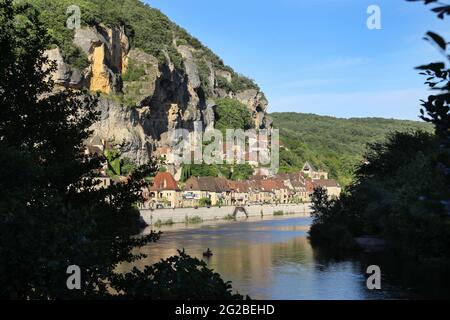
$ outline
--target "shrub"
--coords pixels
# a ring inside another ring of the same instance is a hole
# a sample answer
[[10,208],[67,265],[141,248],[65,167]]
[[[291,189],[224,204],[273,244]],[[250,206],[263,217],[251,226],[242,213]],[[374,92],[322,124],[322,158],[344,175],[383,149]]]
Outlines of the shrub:
[[168,226],[170,226],[174,224],[173,220],[171,219],[166,220],[162,220],[158,219],[154,224],[155,227]]
[[348,227],[343,224],[335,224],[328,223],[324,224],[313,224],[310,229],[309,234],[310,239],[313,246],[322,246],[332,248],[336,250],[341,251],[357,250],[358,248],[357,244],[353,236],[349,230]]
[[210,97],[214,95],[213,94],[210,88],[208,80],[211,75],[211,71],[203,57],[200,57],[196,59],[196,63],[198,68],[199,75],[202,87],[204,91],[206,97]]
[[112,280],[112,286],[118,289],[124,299],[147,299],[170,300],[243,300],[243,296],[232,293],[231,282],[225,282],[221,279],[220,275],[207,268],[207,264],[203,261],[191,257],[183,251],[179,251],[179,255],[162,261],[152,266],[147,266],[142,272],[135,267],[130,273],[117,275]]
[[127,70],[123,75],[123,81],[139,81],[142,77],[146,75],[145,69],[144,66],[140,65],[136,62],[131,60],[129,63]]
[[356,173],[356,182],[339,200],[328,200],[324,190],[315,190],[313,197],[313,224],[310,231],[311,242],[315,245],[331,246],[346,249],[354,247],[352,238],[363,235],[375,235],[386,239],[391,247],[399,256],[423,261],[450,258],[444,247],[450,245],[450,234],[449,219],[439,198],[448,198],[448,190],[445,186],[445,177],[440,173],[435,161],[440,150],[437,137],[420,131],[407,133],[395,133],[390,135],[386,142],[370,144],[366,155],[367,163],[360,166]]
[[236,100],[228,98],[224,98],[226,99],[221,99],[216,102],[217,106],[216,111],[216,121],[215,125],[216,129],[221,130],[225,134],[227,129],[239,129],[246,130],[255,128],[255,125],[253,121],[252,116],[246,105],[243,104]]
[[105,155],[108,165],[108,174],[111,176],[120,176],[121,174],[121,161],[120,157],[121,155],[119,150],[115,149],[110,149],[112,150],[107,150],[105,151]]
[[213,205],[212,204],[212,202],[210,198],[201,198],[199,201],[199,206],[204,207]]
[[126,176],[133,173],[137,168],[136,164],[130,159],[125,157],[125,158],[122,159],[121,166],[121,174],[125,175]]

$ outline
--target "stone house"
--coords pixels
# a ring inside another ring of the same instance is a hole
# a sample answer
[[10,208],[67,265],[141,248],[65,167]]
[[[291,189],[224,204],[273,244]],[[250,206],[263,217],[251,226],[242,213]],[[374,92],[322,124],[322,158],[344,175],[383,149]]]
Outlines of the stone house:
[[341,193],[342,189],[338,182],[334,180],[330,179],[323,179],[319,180],[314,180],[313,183],[315,188],[320,187],[322,187],[326,189],[329,197],[332,199],[336,199],[339,198]]
[[313,180],[327,180],[328,178],[328,172],[321,170],[317,170],[313,165],[308,162],[306,162],[303,167],[302,169],[302,173],[303,173],[305,177],[308,177]]
[[256,197],[255,202],[262,203],[274,203],[275,199],[274,186],[272,182],[266,179],[262,180],[256,180],[255,182],[257,189]]
[[292,188],[293,194],[291,201],[297,201],[308,202],[309,200],[309,195],[306,188],[306,180],[302,172],[297,172],[299,173],[292,173],[288,174],[290,184]]
[[278,174],[271,177],[265,176],[253,176],[247,181],[230,181],[224,178],[216,177],[192,177],[187,180],[182,191],[178,186],[173,176],[168,172],[163,173],[158,173],[154,180],[152,187],[143,191],[144,196],[151,207],[162,205],[166,207],[193,207],[200,206],[202,199],[209,199],[212,206],[242,206],[254,204],[283,204],[303,202],[309,202],[314,189],[318,187],[325,187],[330,197],[331,198],[338,198],[341,192],[341,188],[335,180],[327,179],[311,179],[309,176],[305,177],[303,172]]
[[231,204],[231,190],[226,179],[222,178],[214,177],[190,177],[186,182],[182,193],[183,203],[183,207],[192,207],[199,206],[200,200],[205,198],[210,200],[212,206],[221,205],[227,206]]
[[151,186],[146,194],[147,198],[148,206],[152,208],[155,208],[160,205],[167,208],[171,208],[180,207],[182,204],[180,191],[181,191],[177,183],[174,178],[170,173],[166,172],[159,172],[154,178]]
[[292,201],[297,201],[308,202],[310,198],[306,188],[306,181],[298,180],[290,180],[292,186],[294,191],[294,195]]
[[248,204],[250,200],[250,187],[248,182],[246,181],[229,181],[228,183],[231,190],[231,205],[233,205],[240,206],[238,205],[244,206]]
[[273,198],[271,203],[277,203],[284,204],[289,203],[291,198],[293,194],[288,184],[285,184],[284,180],[283,180],[279,178],[271,178],[273,179],[262,180],[261,183],[262,186],[265,191],[270,190],[273,194]]
[[175,160],[174,152],[173,152],[171,147],[167,146],[163,146],[156,149],[155,154],[155,156],[165,164],[174,164]]
[[261,192],[260,188],[259,183],[260,180],[250,180],[246,182],[248,190],[248,203],[251,204],[262,203],[262,199]]

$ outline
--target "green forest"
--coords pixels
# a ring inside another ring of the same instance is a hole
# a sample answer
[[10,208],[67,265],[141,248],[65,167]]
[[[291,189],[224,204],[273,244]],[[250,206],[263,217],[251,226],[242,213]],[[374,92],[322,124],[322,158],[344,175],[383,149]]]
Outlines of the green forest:
[[303,167],[304,161],[309,161],[315,166],[329,171],[332,178],[337,179],[343,186],[347,186],[352,180],[355,169],[363,160],[368,143],[380,142],[385,141],[388,134],[396,131],[401,132],[416,130],[422,130],[428,132],[433,132],[433,126],[425,122],[386,119],[378,118],[356,118],[344,119],[310,114],[294,113],[271,113],[275,128],[280,128],[280,137],[282,145],[280,152],[280,171],[285,172],[297,171]]

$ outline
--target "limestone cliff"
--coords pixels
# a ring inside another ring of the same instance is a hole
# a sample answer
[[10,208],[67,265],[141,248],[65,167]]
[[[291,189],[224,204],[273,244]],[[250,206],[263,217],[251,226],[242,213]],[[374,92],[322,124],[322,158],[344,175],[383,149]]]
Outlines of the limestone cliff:
[[[74,31],[72,44],[87,56],[88,66],[80,70],[66,61],[62,49],[56,48],[46,51],[47,56],[57,64],[57,69],[53,75],[53,80],[60,86],[79,89],[84,88],[94,92],[102,92],[98,107],[101,112],[101,120],[92,127],[99,137],[111,143],[121,150],[122,155],[131,159],[140,164],[147,162],[157,148],[162,147],[167,143],[167,132],[178,127],[193,130],[194,121],[203,121],[204,128],[214,126],[215,116],[215,107],[217,99],[228,97],[239,101],[247,106],[252,115],[257,128],[267,128],[272,126],[266,115],[268,103],[263,94],[256,86],[244,87],[236,90],[233,86],[237,76],[229,67],[221,66],[207,49],[181,42],[174,36],[171,47],[163,49],[164,61],[140,48],[133,45],[133,37],[124,25],[118,23],[110,27],[102,24],[86,25]],[[182,63],[173,60],[174,56],[181,57]]]

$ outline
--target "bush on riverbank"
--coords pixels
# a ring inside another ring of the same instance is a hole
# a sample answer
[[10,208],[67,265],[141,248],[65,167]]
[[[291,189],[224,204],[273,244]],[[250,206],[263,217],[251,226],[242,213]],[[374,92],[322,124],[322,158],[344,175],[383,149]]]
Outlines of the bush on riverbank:
[[198,224],[203,222],[203,219],[199,216],[195,216],[193,217],[186,217],[186,219],[185,223],[188,224]]
[[347,194],[343,194],[339,200],[329,200],[324,189],[316,189],[313,196],[313,224],[310,231],[310,238],[313,245],[331,246],[345,250],[357,248],[353,237],[365,235],[376,235],[387,240],[391,248],[400,255],[408,258],[426,261],[444,260],[450,258],[447,248],[450,246],[450,218],[440,200],[450,197],[446,179],[436,164],[436,160],[440,151],[438,137],[423,132],[393,133],[385,143],[371,144],[366,155],[367,163],[360,166],[356,173],[357,180]]
[[[424,121],[434,124],[435,134],[431,134],[420,131],[405,133],[394,133],[388,136],[387,142],[370,144],[365,156],[365,163],[358,168],[355,175],[355,181],[344,195],[338,201],[329,201],[319,189],[314,194],[314,222],[310,232],[312,243],[338,246],[347,244],[350,238],[363,235],[376,235],[387,240],[392,250],[400,256],[417,262],[445,263],[450,260],[450,174],[450,70],[443,61],[417,67],[426,78],[426,85],[435,92],[422,102],[421,117]],[[428,31],[426,39],[439,47],[448,63],[450,59],[448,52],[448,43],[441,36]],[[441,19],[450,14],[450,5],[433,9]],[[435,1],[422,0],[427,5],[436,5]]]
[[318,188],[314,190],[312,198],[312,211],[311,215],[313,220],[309,233],[312,246],[324,246],[332,249],[345,250],[353,250],[358,249],[352,233],[357,233],[357,228],[351,231],[351,226],[355,227],[354,224],[359,220],[344,213],[340,204],[340,203],[345,201],[343,194],[340,202],[337,200],[329,200],[326,189],[322,188]]
[[154,224],[155,227],[168,226],[170,226],[174,224],[174,221],[171,219],[166,220],[162,220],[158,219]]

